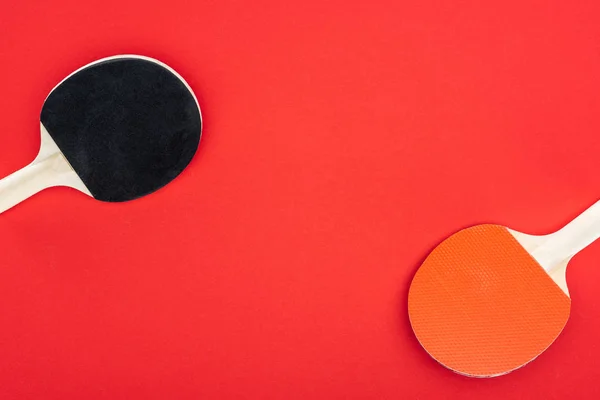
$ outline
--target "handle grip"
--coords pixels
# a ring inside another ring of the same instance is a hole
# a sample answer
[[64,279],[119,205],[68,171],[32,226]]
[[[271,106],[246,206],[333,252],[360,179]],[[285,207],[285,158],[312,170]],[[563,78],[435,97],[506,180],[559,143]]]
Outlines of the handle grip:
[[64,158],[61,153],[55,153],[45,158],[36,160],[24,168],[0,180],[0,214],[37,193],[47,188],[61,184],[61,177],[65,171],[65,166],[72,171],[70,167]]
[[541,265],[547,268],[552,268],[560,264],[569,259],[595,241],[600,237],[600,202],[597,202],[557,232],[547,236],[547,239],[543,245],[537,248],[531,253]]

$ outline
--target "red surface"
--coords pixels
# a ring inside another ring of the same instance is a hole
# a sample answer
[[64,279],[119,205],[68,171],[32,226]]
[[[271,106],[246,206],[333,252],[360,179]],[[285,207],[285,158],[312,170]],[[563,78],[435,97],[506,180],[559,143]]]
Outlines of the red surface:
[[449,234],[476,223],[493,222],[534,234],[554,231],[600,197],[600,2],[589,0],[575,3],[520,0],[484,6],[485,2],[389,1],[348,2],[344,1],[15,1],[0,0],[0,177],[20,168],[33,158],[39,145],[38,113],[48,91],[71,70],[100,57],[127,52],[147,54],[171,65],[187,79],[199,97],[206,122],[198,156],[178,180],[154,195],[126,204],[103,204],[69,189],[52,189],[0,216],[0,399],[521,399],[597,399],[600,394],[600,244],[595,244],[571,262],[568,278],[572,299],[572,315],[563,333],[547,352],[525,368],[498,379],[476,380],[453,374],[429,358],[412,334],[407,317],[407,291],[411,277],[428,252]]

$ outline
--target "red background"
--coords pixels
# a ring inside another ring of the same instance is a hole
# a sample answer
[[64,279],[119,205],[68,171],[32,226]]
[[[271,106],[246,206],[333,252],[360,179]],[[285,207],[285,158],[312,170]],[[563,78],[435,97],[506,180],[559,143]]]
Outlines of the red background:
[[597,399],[600,394],[600,245],[595,244],[573,260],[567,275],[573,301],[571,318],[561,337],[535,362],[504,377],[478,381],[453,374],[431,360],[414,339],[407,317],[406,300],[410,279],[427,253],[444,238],[462,227],[485,222],[500,223],[528,233],[553,232],[600,197],[600,2],[593,0],[577,2],[517,0],[504,2],[457,1],[211,1],[14,1],[0,0],[0,177],[31,162],[39,145],[39,110],[48,91],[69,72],[100,57],[135,52],[160,59],[179,71],[196,91],[206,124],[199,152],[187,170],[167,188],[136,202],[103,204],[69,189],[50,189],[0,216],[0,399],[521,399]]

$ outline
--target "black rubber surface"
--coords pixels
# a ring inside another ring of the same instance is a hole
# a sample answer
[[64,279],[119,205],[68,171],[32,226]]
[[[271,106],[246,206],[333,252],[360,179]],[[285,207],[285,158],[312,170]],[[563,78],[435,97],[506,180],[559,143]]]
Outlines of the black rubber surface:
[[41,121],[76,172],[96,199],[115,202],[135,199],[157,190],[173,180],[190,162],[198,147],[201,131],[200,111],[192,94],[183,82],[167,69],[154,62],[133,58],[120,58],[102,62],[83,69],[67,79],[52,91],[44,104],[41,114]]

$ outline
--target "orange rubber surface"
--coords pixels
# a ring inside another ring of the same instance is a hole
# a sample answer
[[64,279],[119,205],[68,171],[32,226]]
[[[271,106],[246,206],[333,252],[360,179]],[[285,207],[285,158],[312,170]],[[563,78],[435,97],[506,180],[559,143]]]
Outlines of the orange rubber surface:
[[471,376],[494,376],[504,374],[522,366],[542,353],[558,336],[569,318],[570,308],[570,298],[560,289],[543,269],[503,226],[491,225],[482,225],[460,231],[443,242],[431,253],[417,272],[410,287],[408,307],[411,324],[420,343],[433,358],[454,371]]

